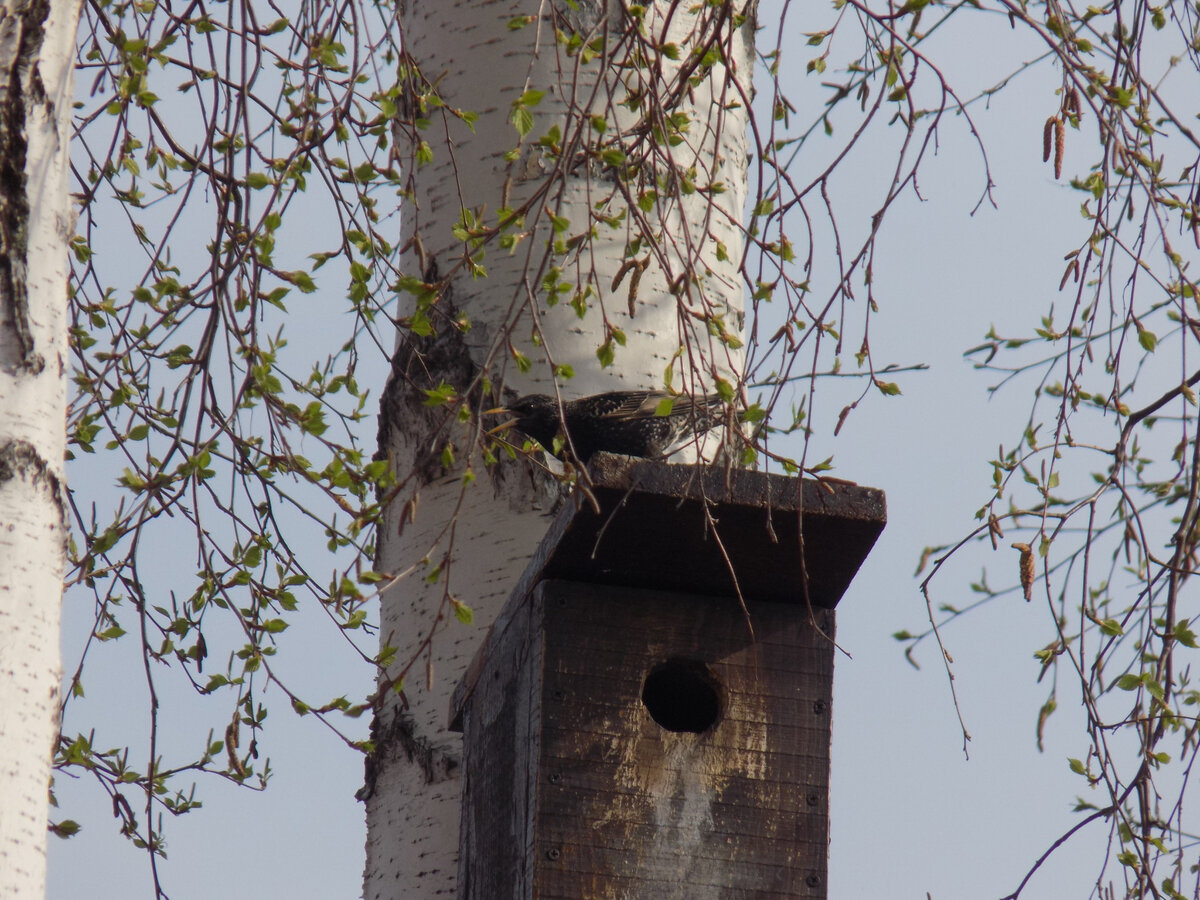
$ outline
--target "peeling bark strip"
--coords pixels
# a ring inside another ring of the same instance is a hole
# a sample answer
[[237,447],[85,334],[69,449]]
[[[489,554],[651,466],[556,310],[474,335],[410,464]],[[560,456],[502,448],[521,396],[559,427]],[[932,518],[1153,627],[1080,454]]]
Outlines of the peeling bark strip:
[[0,7],[0,59],[11,62],[0,69],[0,303],[2,327],[11,334],[21,351],[18,367],[37,375],[45,366],[44,356],[36,352],[30,327],[27,285],[27,263],[29,210],[26,181],[27,144],[25,130],[28,104],[45,102],[45,93],[36,64],[43,43],[45,22],[50,10],[49,0],[32,0],[10,9]]
[[355,796],[363,802],[374,795],[381,768],[387,765],[388,761],[401,755],[409,762],[418,766],[427,785],[441,783],[456,777],[461,761],[459,754],[440,749],[418,734],[411,716],[398,712],[393,717],[390,725],[384,725],[377,715],[371,726],[373,749],[365,759],[364,785]]
[[444,409],[428,406],[426,390],[433,390],[443,383],[450,385],[460,394],[467,392],[479,373],[461,330],[454,324],[457,314],[450,289],[445,289],[438,302],[438,328],[429,336],[403,335],[393,356],[390,374],[381,396],[377,439],[379,448],[376,458],[386,455],[384,448],[394,446],[397,441],[411,442],[415,457],[414,470],[419,473],[419,483],[424,484],[444,474],[439,460],[440,446],[436,439],[440,432],[445,432],[447,416]]

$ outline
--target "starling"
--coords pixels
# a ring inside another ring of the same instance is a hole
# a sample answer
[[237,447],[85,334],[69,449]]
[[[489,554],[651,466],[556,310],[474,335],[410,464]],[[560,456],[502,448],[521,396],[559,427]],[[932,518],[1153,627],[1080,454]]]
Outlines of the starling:
[[[496,432],[511,425],[552,453],[556,436],[563,436],[563,450],[585,463],[595,452],[601,451],[645,458],[661,458],[669,455],[691,440],[720,424],[724,406],[718,394],[712,394],[696,398],[655,390],[605,392],[563,402],[561,409],[555,398],[542,394],[527,395],[488,413],[512,415],[516,418],[492,430]],[[674,401],[666,415],[657,414],[664,399]]]

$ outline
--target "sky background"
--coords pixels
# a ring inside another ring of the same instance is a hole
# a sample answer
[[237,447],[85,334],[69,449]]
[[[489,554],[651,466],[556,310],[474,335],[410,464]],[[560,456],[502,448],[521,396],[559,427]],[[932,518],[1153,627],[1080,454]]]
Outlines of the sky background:
[[[1001,599],[945,629],[962,715],[972,736],[968,761],[936,645],[923,644],[912,667],[892,633],[923,630],[927,611],[913,574],[924,547],[954,541],[975,525],[973,514],[991,495],[991,459],[1025,427],[1031,384],[1018,381],[994,398],[985,390],[997,377],[976,371],[962,355],[994,325],[1000,334],[1029,334],[1055,295],[1065,254],[1087,233],[1068,175],[1087,165],[1084,136],[1070,135],[1063,181],[1041,160],[1041,124],[1057,107],[1058,72],[1044,65],[972,113],[988,150],[997,206],[971,214],[982,188],[982,168],[961,120],[945,123],[937,155],[923,169],[920,202],[909,193],[891,212],[874,267],[880,311],[870,326],[875,363],[928,364],[929,371],[903,376],[899,398],[870,397],[832,437],[837,415],[862,389],[849,379],[823,381],[817,386],[809,461],[834,455],[836,476],[886,490],[890,522],[838,609],[838,641],[848,654],[835,660],[829,896],[962,900],[1003,896],[1014,890],[1037,856],[1076,820],[1070,810],[1083,782],[1068,771],[1067,758],[1086,753],[1077,696],[1064,684],[1040,754],[1035,744],[1036,712],[1049,694],[1032,651],[1052,639],[1045,603]],[[270,736],[273,778],[264,796],[209,780],[202,787],[205,808],[170,822],[164,881],[173,900],[213,896],[359,897],[365,836],[362,805],[352,796],[362,783],[362,760],[313,719],[298,719],[277,695]],[[49,898],[152,896],[146,856],[117,835],[110,809],[94,786],[60,777],[56,790],[65,810],[84,830],[68,842],[50,838]],[[980,31],[950,33],[929,47],[965,98],[1000,80],[1038,48],[1010,32],[1004,19],[980,20]],[[331,677],[352,697],[371,692],[372,676],[344,647],[329,647],[326,623],[300,621],[282,637],[294,677],[318,684]],[[144,728],[145,706],[139,672],[115,647],[104,646],[90,664],[88,712],[112,727]],[[890,138],[887,134],[852,153],[831,189],[847,230],[861,234],[877,204]],[[1022,895],[1029,900],[1086,896],[1106,845],[1095,825],[1055,854]],[[967,586],[987,566],[997,584],[1015,579],[1017,554],[1007,543],[968,549],[935,582],[934,600],[962,605],[974,599]],[[820,106],[824,93],[802,70],[807,56],[795,50],[786,88],[802,119]],[[81,594],[66,599],[63,653],[71,661],[91,624],[91,601]],[[313,347],[342,314],[337,299],[316,295],[298,300],[291,312],[311,318]],[[172,557],[174,536],[164,528],[161,580],[195,562]],[[367,355],[359,377],[383,385],[385,362]],[[186,723],[196,700],[183,696],[176,715]],[[824,151],[818,140],[806,164],[815,167]],[[316,539],[308,552],[326,553]],[[777,450],[799,453],[798,443]]]

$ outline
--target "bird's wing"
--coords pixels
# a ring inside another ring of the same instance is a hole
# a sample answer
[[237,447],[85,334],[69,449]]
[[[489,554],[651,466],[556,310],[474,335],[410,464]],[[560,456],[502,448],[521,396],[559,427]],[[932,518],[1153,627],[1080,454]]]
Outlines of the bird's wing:
[[666,392],[654,390],[655,391],[640,391],[614,392],[612,396],[613,405],[600,414],[600,418],[615,418],[622,419],[650,417],[654,415],[661,400],[669,396]]
[[659,407],[663,400],[670,399],[673,403],[671,414],[687,416],[717,416],[724,405],[718,394],[692,396],[687,394],[672,394],[662,390],[626,391],[612,408],[601,414],[601,417],[632,418],[647,418],[657,416]]

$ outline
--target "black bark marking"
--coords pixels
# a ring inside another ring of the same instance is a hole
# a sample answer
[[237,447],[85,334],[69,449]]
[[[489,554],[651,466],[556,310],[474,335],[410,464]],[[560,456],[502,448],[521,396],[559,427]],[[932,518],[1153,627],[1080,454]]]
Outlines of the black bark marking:
[[417,734],[415,723],[409,715],[398,711],[392,718],[390,724],[384,725],[378,713],[371,725],[373,748],[364,761],[364,786],[355,796],[361,801],[366,801],[375,794],[377,779],[384,766],[389,762],[399,759],[402,754],[410,765],[414,764],[419,767],[426,784],[445,782],[456,777],[461,763],[459,755],[439,749],[426,739]]
[[45,367],[45,358],[36,351],[29,321],[27,270],[29,206],[26,173],[27,146],[26,125],[30,106],[45,102],[46,98],[37,65],[44,38],[44,26],[50,10],[49,0],[32,0],[17,7],[12,15],[0,17],[0,46],[15,46],[16,52],[11,58],[0,60],[4,65],[0,70],[0,303],[5,306],[4,324],[14,335],[22,357],[16,367],[33,374],[39,374]]

